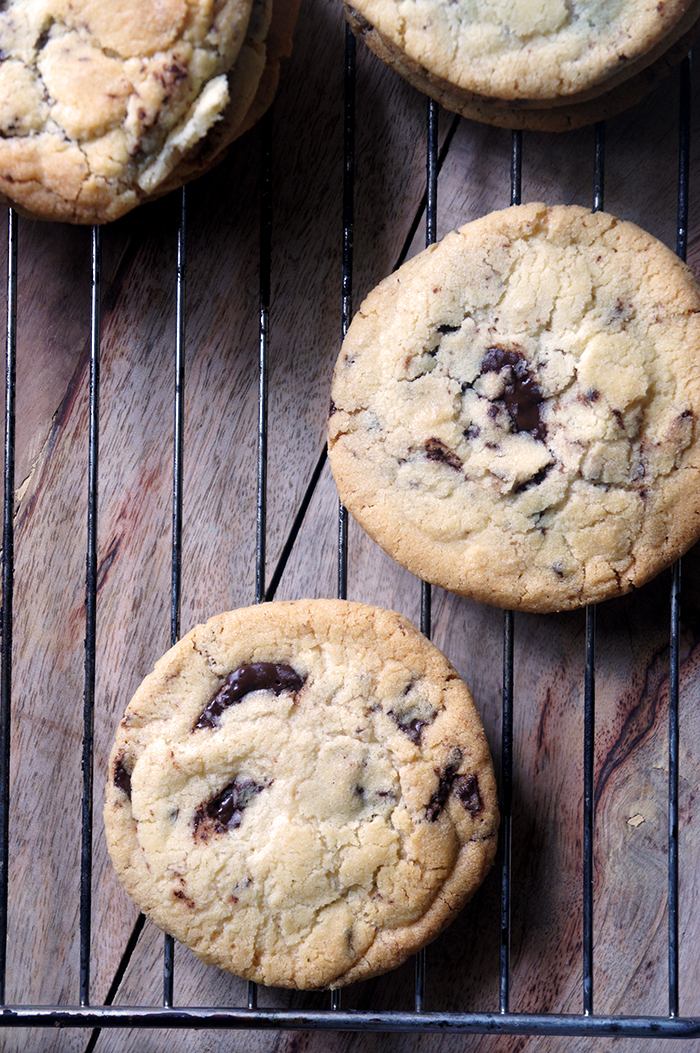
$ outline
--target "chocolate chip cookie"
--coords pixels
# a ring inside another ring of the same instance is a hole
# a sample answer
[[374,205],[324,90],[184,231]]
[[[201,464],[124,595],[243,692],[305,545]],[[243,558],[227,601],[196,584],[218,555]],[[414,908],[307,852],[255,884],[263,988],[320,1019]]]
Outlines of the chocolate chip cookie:
[[582,102],[582,92],[606,90],[654,60],[669,40],[697,19],[700,8],[696,0],[616,0],[615,4],[596,0],[552,0],[508,2],[504,0],[460,0],[447,4],[434,0],[353,0],[353,8],[370,23],[387,43],[422,69],[461,90],[505,100],[554,100],[575,95]]
[[392,41],[383,35],[351,5],[344,3],[347,20],[354,33],[380,58],[416,88],[428,95],[447,109],[479,122],[510,129],[562,132],[578,128],[608,119],[641,102],[676,69],[700,37],[700,9],[692,7],[670,34],[648,53],[628,65],[614,77],[579,93],[546,99],[520,97],[505,99],[481,94],[458,86],[424,67],[407,55]]
[[691,272],[668,248],[631,223],[581,208],[532,204],[499,211],[467,225],[406,263],[368,296],[351,325],[335,369],[329,425],[329,456],[341,499],[365,530],[397,560],[424,579],[487,604],[532,611],[564,610],[618,595],[640,586],[682,554],[700,535],[700,314],[700,293]]
[[[116,219],[139,203],[179,185],[207,163],[191,164],[191,155],[205,153],[209,163],[237,134],[254,102],[266,68],[266,40],[273,14],[272,0],[113,0],[9,0],[0,11],[0,190],[6,201],[31,216],[81,223],[98,223]],[[273,70],[287,45],[271,59]],[[289,9],[295,13],[298,0],[290,0]]]
[[[300,0],[272,0],[270,22],[264,40],[260,40],[260,32],[252,33],[250,23],[246,40],[234,65],[227,75],[229,102],[219,119],[200,142],[184,155],[168,178],[159,185],[152,196],[160,196],[207,172],[221,160],[228,146],[252,127],[263,115],[272,103],[278,87],[282,60],[290,55]],[[265,6],[261,13],[266,21],[269,11]],[[262,0],[256,0],[256,5],[261,6]]]
[[224,614],[196,627],[160,660],[135,695],[118,730],[109,765],[105,821],[109,852],[126,891],[153,921],[187,945],[205,961],[264,984],[300,988],[338,987],[386,971],[437,936],[476,889],[493,863],[498,821],[494,776],[487,743],[470,694],[446,658],[406,620],[395,613],[352,603],[319,600],[268,604]]

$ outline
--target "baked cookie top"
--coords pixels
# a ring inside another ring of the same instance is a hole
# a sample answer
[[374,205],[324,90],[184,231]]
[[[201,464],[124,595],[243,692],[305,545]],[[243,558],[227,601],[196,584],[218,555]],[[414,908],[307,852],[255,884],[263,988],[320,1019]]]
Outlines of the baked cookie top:
[[401,615],[359,604],[323,600],[268,604],[224,614],[196,627],[157,663],[128,706],[110,758],[105,820],[109,851],[124,887],[149,918],[194,950],[203,960],[263,984],[301,988],[337,987],[393,968],[439,933],[481,882],[494,858],[498,820],[495,785],[487,743],[469,692],[445,657]]
[[582,127],[611,117],[637,104],[655,89],[682,61],[700,37],[700,5],[690,11],[660,43],[614,76],[581,92],[548,99],[517,98],[508,100],[492,96],[486,96],[458,87],[422,67],[386,38],[348,3],[344,3],[346,18],[355,35],[362,39],[375,54],[414,86],[434,99],[446,108],[471,119],[505,128],[560,132]]
[[700,408],[700,294],[691,272],[671,251],[635,225],[581,208],[532,204],[496,212],[461,228],[402,266],[368,296],[349,329],[335,369],[329,425],[329,457],[343,503],[371,536],[401,563],[426,580],[482,602],[534,611],[563,610],[628,592],[671,563],[697,539],[700,529],[698,420]]
[[580,93],[594,85],[624,74],[624,68],[652,50],[692,11],[698,12],[697,0],[579,0],[456,0],[450,3],[430,0],[353,0],[352,6],[374,26],[383,37],[421,67],[460,88],[483,95],[509,99],[549,99]]
[[[8,0],[0,14],[0,192],[34,216],[88,223],[115,219],[157,190],[187,152],[205,137],[230,102],[226,74],[236,63],[251,22],[251,0],[64,0]],[[253,40],[263,39],[270,19],[270,0],[259,0],[251,29]]]

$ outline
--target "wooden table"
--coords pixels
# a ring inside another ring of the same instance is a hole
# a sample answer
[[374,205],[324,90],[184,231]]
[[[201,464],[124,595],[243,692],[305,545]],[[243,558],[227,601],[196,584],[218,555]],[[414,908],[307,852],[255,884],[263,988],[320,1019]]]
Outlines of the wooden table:
[[[7,1002],[76,1006],[79,1001],[80,865],[89,414],[91,230],[18,220],[17,431]],[[138,916],[114,878],[103,841],[101,807],[106,761],[116,723],[136,686],[170,643],[171,542],[176,263],[179,193],[135,212],[102,231],[95,765],[90,1002],[105,1001]],[[255,600],[257,433],[259,138],[256,129],[236,144],[223,164],[187,190],[184,456],[181,627]],[[341,337],[344,25],[338,1],[303,0],[293,57],[285,69],[273,118],[273,240],[269,354],[269,444],[266,552],[269,583],[323,447],[330,378]],[[603,605],[597,611],[593,1002],[595,1014],[667,1014],[667,819],[670,578],[668,573],[632,596]],[[560,616],[514,616],[514,766],[511,1011],[582,1012],[582,900],[584,611]],[[360,47],[357,56],[357,119],[353,304],[425,239],[421,203],[425,187],[426,100]],[[607,124],[604,207],[675,246],[679,83],[675,76],[645,104]],[[695,550],[683,560],[680,785],[680,1014],[700,1016],[699,834],[695,807],[700,761],[700,564]],[[613,1050],[612,1039],[294,1032],[103,1032],[91,1040],[99,1053],[110,1050],[363,1051]],[[500,876],[496,867],[471,905],[427,953],[426,1010],[499,1010]],[[510,202],[511,134],[440,113],[438,234]],[[504,614],[433,589],[432,635],[471,685],[499,765]],[[592,204],[594,132],[590,129],[562,135],[523,135],[522,200]],[[325,466],[276,592],[277,598],[336,595],[337,497]],[[350,524],[347,597],[396,608],[418,622],[421,586]],[[246,1005],[247,985],[175,949],[176,1005]],[[160,1004],[162,936],[145,926],[114,997],[115,1004]],[[343,993],[343,1009],[413,1009],[413,965]],[[0,1041],[5,1050],[85,1050],[90,1031],[5,1030]],[[261,1007],[328,1008],[328,996],[260,990]],[[700,270],[699,181],[691,181],[689,261]],[[625,1052],[669,1049],[665,1042],[625,1039],[613,1046]]]

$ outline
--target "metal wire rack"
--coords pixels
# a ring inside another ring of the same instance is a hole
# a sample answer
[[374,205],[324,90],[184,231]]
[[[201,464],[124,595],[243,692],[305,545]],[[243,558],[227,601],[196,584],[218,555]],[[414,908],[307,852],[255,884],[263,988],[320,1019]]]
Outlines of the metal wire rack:
[[[501,769],[502,839],[500,900],[501,920],[499,1003],[497,1011],[425,1011],[425,955],[417,956],[412,1010],[346,1011],[337,992],[330,996],[328,1008],[303,1011],[259,1008],[257,987],[249,985],[247,1005],[232,1008],[176,1007],[173,1003],[173,939],[165,937],[162,1005],[129,1007],[112,1004],[143,926],[143,918],[136,924],[104,1004],[91,1003],[93,769],[98,571],[97,531],[100,418],[100,306],[101,230],[93,228],[91,250],[90,396],[85,596],[86,616],[82,772],[82,837],[80,875],[80,1004],[70,1006],[5,1004],[8,903],[13,614],[15,451],[15,379],[18,285],[18,221],[11,209],[8,218],[7,304],[1,678],[0,793],[0,1024],[8,1029],[53,1026],[93,1029],[86,1048],[93,1049],[102,1028],[265,1029],[539,1035],[700,1038],[700,1018],[679,1015],[679,858],[678,835],[679,766],[680,564],[674,566],[671,592],[668,823],[668,1015],[659,1016],[604,1016],[595,1013],[593,982],[593,925],[594,907],[593,852],[595,822],[594,765],[596,609],[586,611],[585,658],[583,869],[583,957],[580,1013],[563,1014],[512,1012],[510,995],[513,787],[514,621],[511,611],[504,614]],[[272,121],[269,114],[261,124],[257,490],[255,601],[273,599],[318,483],[325,460],[325,449],[318,459],[273,573],[266,583],[267,452],[268,434],[268,354],[272,245]],[[184,389],[185,385],[187,191],[181,191],[177,245],[176,320],[173,389],[171,643],[179,639],[182,574]],[[355,38],[345,30],[344,178],[342,248],[342,337],[352,316],[354,212],[355,87]],[[680,72],[677,254],[684,259],[687,251],[691,68],[687,58]],[[457,122],[456,118],[439,153],[436,103],[428,101],[425,199],[426,245],[435,242],[438,176]],[[605,146],[605,125],[596,127],[592,209],[603,209]],[[337,595],[347,595],[348,520],[346,511],[339,507]],[[513,132],[511,156],[511,204],[520,203],[523,135]],[[429,636],[431,631],[431,588],[421,582],[421,629]]]

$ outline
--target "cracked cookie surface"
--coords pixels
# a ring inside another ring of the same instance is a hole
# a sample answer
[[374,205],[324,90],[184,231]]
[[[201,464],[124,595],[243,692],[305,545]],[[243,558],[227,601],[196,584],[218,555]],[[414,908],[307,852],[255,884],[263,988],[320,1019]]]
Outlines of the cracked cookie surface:
[[459,87],[422,66],[403,52],[398,45],[384,36],[352,6],[345,1],[344,7],[346,18],[353,32],[382,60],[419,90],[430,96],[446,108],[474,120],[504,128],[560,132],[582,127],[611,117],[639,103],[676,69],[700,37],[700,5],[693,6],[675,27],[656,47],[625,67],[624,74],[579,93],[544,100],[524,98],[506,99],[479,94]]
[[[111,0],[9,0],[0,13],[0,193],[19,208],[36,217],[86,223],[114,220],[142,201],[157,194],[190,152],[198,146],[234,106],[239,124],[253,100],[265,66],[265,39],[271,19],[271,0]],[[230,97],[233,83],[241,96]]]
[[698,5],[692,0],[659,3],[655,0],[517,0],[460,0],[447,4],[434,0],[354,0],[352,6],[394,47],[423,69],[462,90],[505,100],[549,100],[578,95],[601,85],[611,85],[623,79],[659,47],[688,17],[697,17]]
[[643,584],[694,543],[700,532],[698,420],[700,412],[700,293],[691,272],[671,251],[635,225],[574,206],[549,208],[535,204],[512,207],[467,225],[408,262],[370,293],[349,329],[335,369],[329,423],[329,457],[342,502],[366,530],[395,559],[426,580],[482,602],[533,611],[562,610],[600,601]]
[[135,695],[119,728],[110,759],[105,818],[109,852],[125,889],[149,918],[194,950],[203,960],[263,984],[301,988],[337,987],[392,969],[438,934],[473,893],[491,866],[496,846],[498,816],[493,769],[484,733],[470,694],[447,659],[401,615],[360,604],[321,600],[266,604],[221,615],[194,629],[160,660]]

